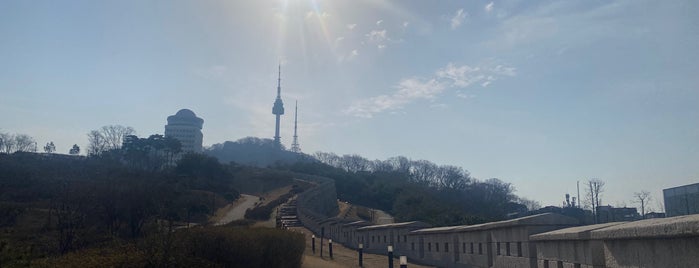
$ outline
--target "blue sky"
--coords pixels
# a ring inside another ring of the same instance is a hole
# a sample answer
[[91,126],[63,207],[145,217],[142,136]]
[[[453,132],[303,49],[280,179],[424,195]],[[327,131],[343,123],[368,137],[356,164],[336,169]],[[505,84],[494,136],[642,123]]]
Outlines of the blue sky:
[[633,206],[631,193],[648,189],[656,200],[662,199],[661,189],[699,181],[699,4],[695,1],[365,1],[295,0],[275,1],[0,1],[0,131],[30,134],[41,144],[54,140],[59,152],[67,152],[72,144],[86,145],[88,131],[110,124],[133,126],[141,136],[162,132],[167,116],[188,107],[204,119],[204,145],[253,136],[272,138],[275,119],[270,111],[275,97],[277,63],[282,62],[282,95],[287,113],[283,118],[282,142],[291,144],[294,99],[299,101],[299,137],[304,152],[329,151],[340,154],[357,153],[374,160],[397,155],[461,166],[480,179],[496,177],[514,184],[519,195],[547,204],[560,204],[566,192],[575,193],[576,181],[595,177],[607,181],[604,204]]

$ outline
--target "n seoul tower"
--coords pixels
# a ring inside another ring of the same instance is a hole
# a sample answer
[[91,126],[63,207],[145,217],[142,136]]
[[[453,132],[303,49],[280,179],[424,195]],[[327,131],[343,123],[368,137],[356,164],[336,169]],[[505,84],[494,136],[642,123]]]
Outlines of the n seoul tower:
[[281,74],[280,76],[281,70],[281,65],[279,65],[278,81],[277,94],[272,110],[272,112],[276,117],[275,132],[274,141],[277,148],[281,148],[280,134],[280,116],[284,114],[284,112],[283,103],[280,95],[281,91],[280,80],[281,82]]

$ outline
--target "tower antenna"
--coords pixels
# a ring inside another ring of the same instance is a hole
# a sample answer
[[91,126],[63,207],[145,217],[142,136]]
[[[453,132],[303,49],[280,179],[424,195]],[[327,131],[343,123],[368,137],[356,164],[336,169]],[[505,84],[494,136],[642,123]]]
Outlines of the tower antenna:
[[295,110],[294,130],[293,141],[291,148],[291,151],[296,153],[300,153],[301,151],[300,146],[298,142],[297,129],[297,123],[298,105],[298,101],[296,101]]

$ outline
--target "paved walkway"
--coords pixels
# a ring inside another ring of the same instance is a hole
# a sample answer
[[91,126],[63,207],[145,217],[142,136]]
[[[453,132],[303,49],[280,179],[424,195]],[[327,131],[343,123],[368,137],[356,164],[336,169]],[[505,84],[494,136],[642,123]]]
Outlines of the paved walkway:
[[[315,267],[331,268],[358,267],[358,255],[356,250],[350,249],[338,244],[333,244],[333,259],[329,259],[329,254],[327,246],[327,240],[324,239],[323,258],[320,257],[320,240],[316,238],[316,253],[313,254],[311,243],[311,233],[308,229],[301,227],[292,227],[291,230],[304,233],[306,240],[306,248],[304,252],[302,268],[317,268]],[[371,254],[363,253],[363,267],[372,268],[383,268],[388,267],[388,258],[384,255]],[[425,266],[409,263],[408,268],[426,268],[431,266]],[[399,261],[397,255],[394,261],[394,267],[399,268]]]
[[245,194],[241,194],[240,198],[233,203],[228,205],[217,212],[217,218],[214,225],[223,225],[232,222],[232,221],[244,219],[245,212],[248,208],[252,208],[255,204],[255,203],[259,201],[259,197]]

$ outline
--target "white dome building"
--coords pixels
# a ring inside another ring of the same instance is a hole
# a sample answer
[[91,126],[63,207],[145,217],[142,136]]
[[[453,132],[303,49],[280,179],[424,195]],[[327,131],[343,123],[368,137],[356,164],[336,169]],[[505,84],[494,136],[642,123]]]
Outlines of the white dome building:
[[168,117],[166,126],[164,136],[174,138],[180,141],[182,145],[182,151],[187,152],[202,152],[202,145],[203,135],[201,131],[204,120],[196,116],[195,113],[188,109],[181,109],[174,115]]

